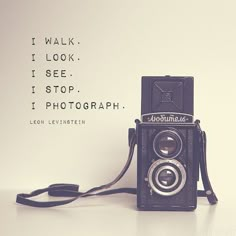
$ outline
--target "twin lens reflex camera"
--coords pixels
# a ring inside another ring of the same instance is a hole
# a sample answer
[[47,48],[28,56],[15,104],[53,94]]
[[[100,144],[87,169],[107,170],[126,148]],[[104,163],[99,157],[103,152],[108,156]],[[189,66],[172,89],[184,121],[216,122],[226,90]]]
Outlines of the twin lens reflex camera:
[[[193,117],[193,77],[147,76],[143,76],[142,82],[141,121],[136,119],[136,129],[129,129],[129,138],[135,134],[137,147],[137,207],[141,210],[194,210],[197,205],[197,196],[206,196],[211,204],[215,204],[217,200],[210,183],[207,172],[206,163],[206,134],[200,129],[199,120],[194,122]],[[197,191],[197,183],[199,179],[199,170],[201,170],[201,175],[205,191]]]

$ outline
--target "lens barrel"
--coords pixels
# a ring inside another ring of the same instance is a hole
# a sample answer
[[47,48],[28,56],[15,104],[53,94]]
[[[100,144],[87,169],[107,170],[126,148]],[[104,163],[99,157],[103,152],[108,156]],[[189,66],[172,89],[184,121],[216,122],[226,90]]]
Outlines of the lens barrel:
[[184,167],[183,166],[179,161],[175,160],[167,160],[159,159],[153,163],[149,169],[147,177],[148,177],[148,181],[150,186],[153,191],[161,195],[166,196],[171,196],[176,194],[181,191],[181,190],[184,186],[186,182],[186,172]]

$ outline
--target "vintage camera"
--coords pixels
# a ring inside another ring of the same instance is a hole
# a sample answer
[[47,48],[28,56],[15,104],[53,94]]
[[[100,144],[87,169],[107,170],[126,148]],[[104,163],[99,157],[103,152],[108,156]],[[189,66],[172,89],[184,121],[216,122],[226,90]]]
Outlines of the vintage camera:
[[[197,205],[197,196],[207,196],[210,203],[215,204],[217,199],[212,189],[207,173],[205,157],[205,143],[204,141],[205,133],[201,131],[198,121],[194,123],[193,116],[193,77],[176,77],[166,76],[162,77],[156,76],[144,76],[142,79],[142,92],[141,121],[136,119],[136,130],[132,129],[129,130],[129,137],[136,134],[137,154],[137,207],[141,210],[194,210]],[[206,191],[197,191],[197,183],[199,179],[199,167],[201,167],[201,174],[203,182]]]

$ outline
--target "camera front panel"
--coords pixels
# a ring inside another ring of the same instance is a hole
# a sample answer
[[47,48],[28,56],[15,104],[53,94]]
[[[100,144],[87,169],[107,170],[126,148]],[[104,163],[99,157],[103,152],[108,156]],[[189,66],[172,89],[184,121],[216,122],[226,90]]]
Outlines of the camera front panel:
[[138,162],[137,181],[138,179],[137,196],[137,205],[139,209],[144,210],[193,210],[196,208],[197,198],[198,162],[198,156],[196,152],[199,149],[196,146],[196,128],[194,124],[181,124],[177,125],[140,123],[137,126]]

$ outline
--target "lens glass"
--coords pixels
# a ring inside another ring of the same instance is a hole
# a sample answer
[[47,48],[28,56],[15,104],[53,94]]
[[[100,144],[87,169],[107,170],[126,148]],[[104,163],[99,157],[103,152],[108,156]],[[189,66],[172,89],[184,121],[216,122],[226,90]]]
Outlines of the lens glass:
[[173,137],[166,135],[164,136],[163,136],[159,139],[159,143],[158,144],[160,152],[165,155],[171,155],[175,152],[176,152],[177,144],[176,140]]
[[157,183],[158,182],[162,185],[167,187],[173,185],[175,182],[176,181],[176,177],[174,172],[168,169],[165,169],[161,171],[157,177],[158,179]]
[[153,146],[154,150],[157,155],[158,156],[162,158],[174,158],[178,156],[182,150],[182,139],[181,137],[176,131],[172,130],[163,130],[156,135],[153,142]]

